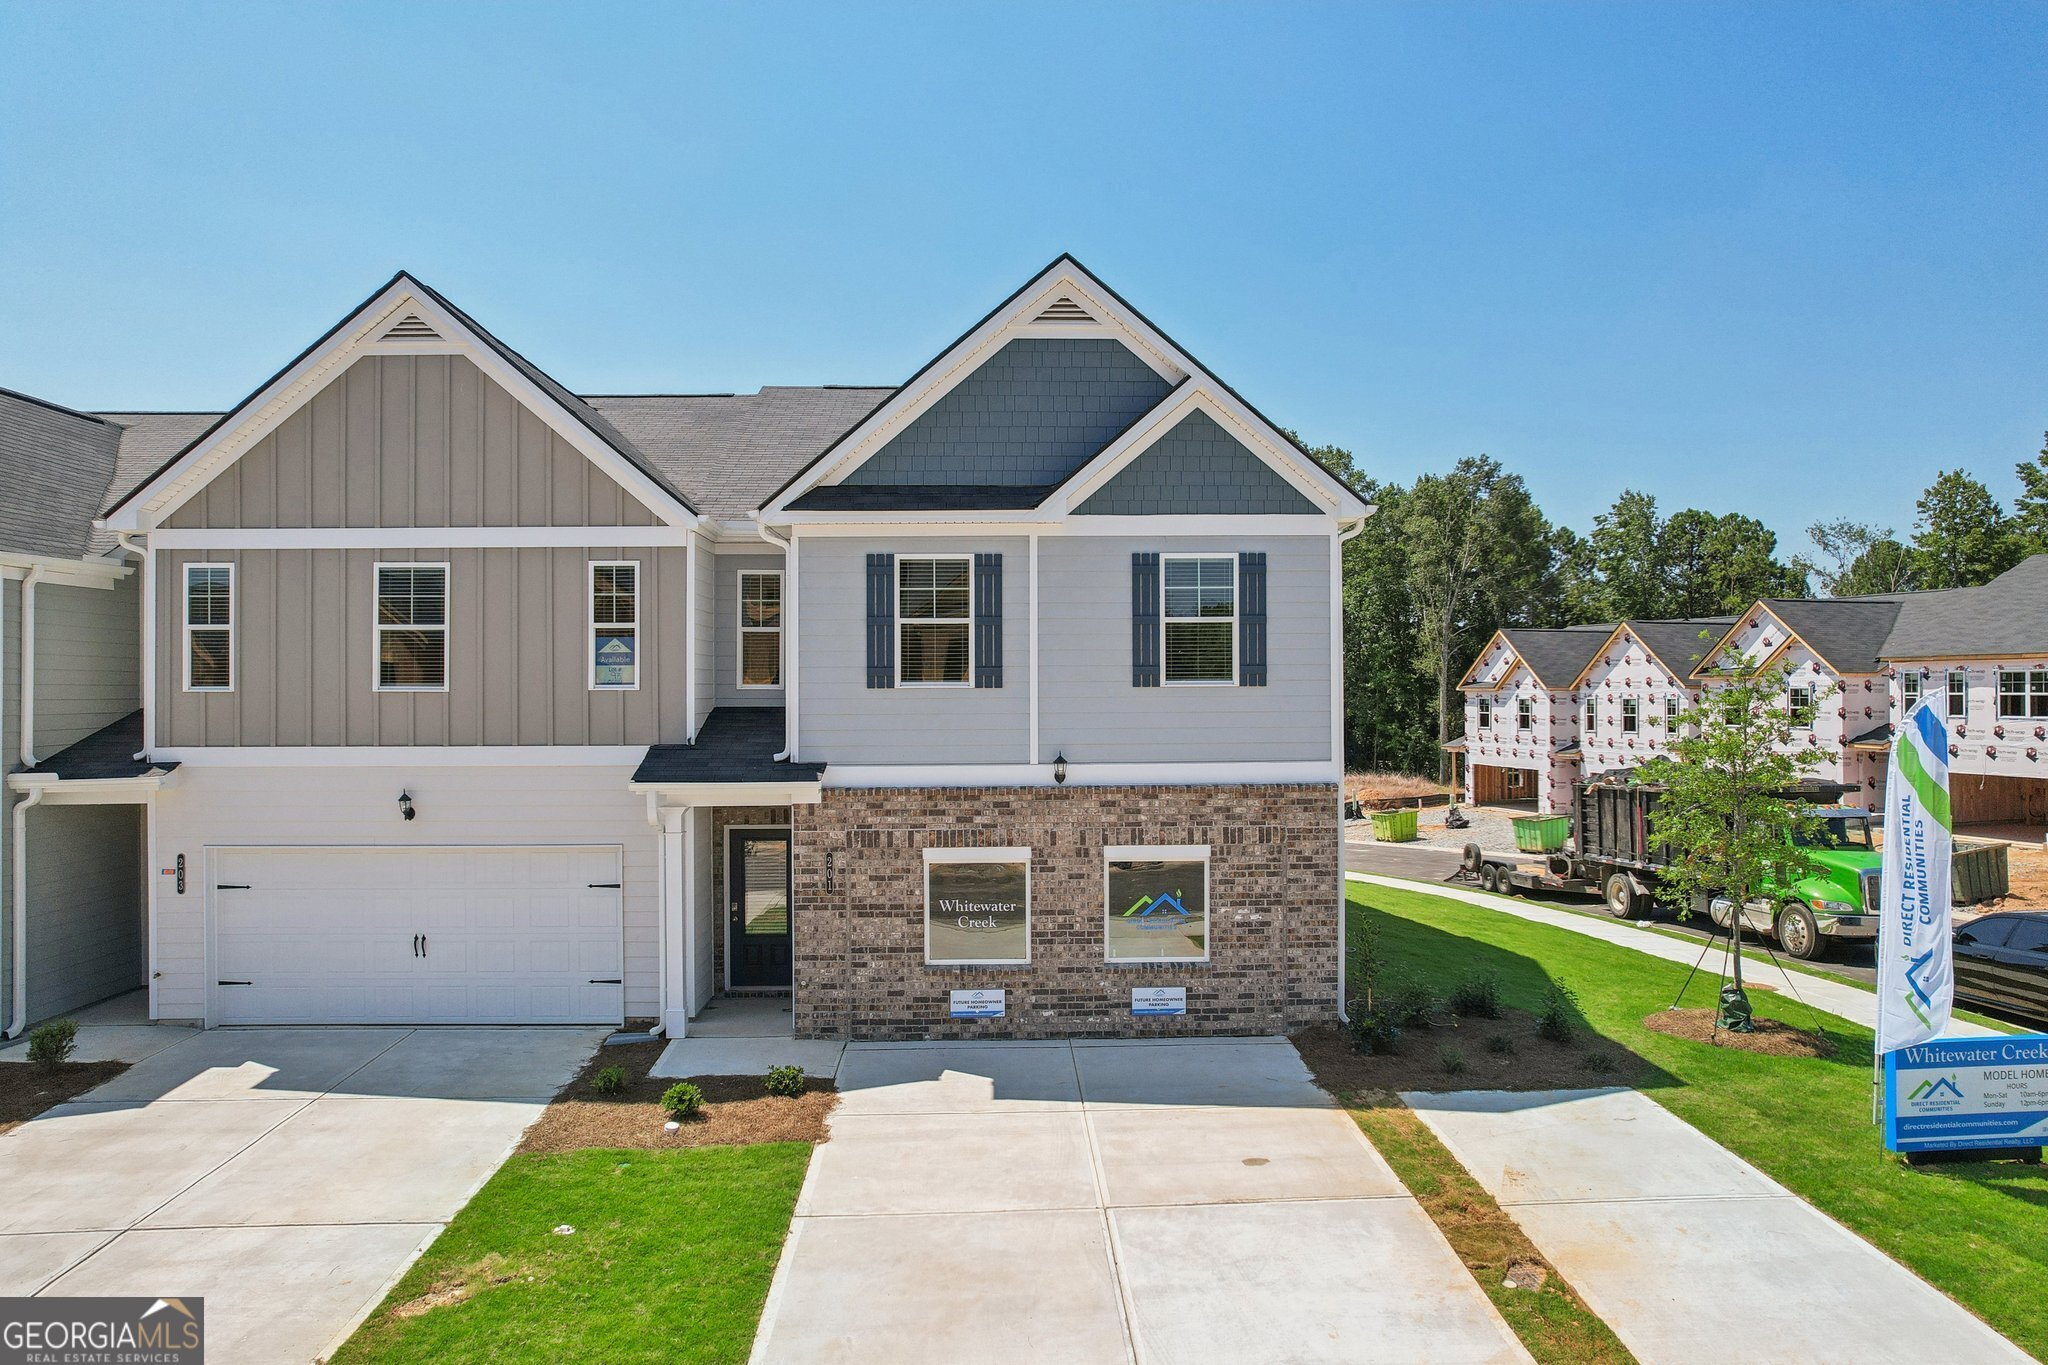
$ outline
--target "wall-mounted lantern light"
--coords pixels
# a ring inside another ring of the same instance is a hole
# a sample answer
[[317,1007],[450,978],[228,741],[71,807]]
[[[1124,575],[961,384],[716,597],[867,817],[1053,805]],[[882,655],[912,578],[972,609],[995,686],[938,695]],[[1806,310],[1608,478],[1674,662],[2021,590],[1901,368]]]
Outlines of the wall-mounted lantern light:
[[408,793],[402,791],[398,798],[398,804],[403,820],[409,822],[415,818],[416,813],[412,799]]
[[1063,785],[1067,777],[1067,765],[1062,752],[1056,755],[1053,766],[1053,775],[1055,783]]

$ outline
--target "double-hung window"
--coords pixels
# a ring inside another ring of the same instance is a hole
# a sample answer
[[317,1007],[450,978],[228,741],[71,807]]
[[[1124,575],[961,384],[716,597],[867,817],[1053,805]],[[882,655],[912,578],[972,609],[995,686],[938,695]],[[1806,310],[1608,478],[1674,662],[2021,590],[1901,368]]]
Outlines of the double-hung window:
[[1490,699],[1481,697],[1477,702],[1477,728],[1481,730],[1490,730],[1492,726],[1492,703]]
[[638,562],[594,562],[590,563],[591,639],[590,683],[592,690],[635,690],[638,686]]
[[1667,729],[1674,732],[1679,723],[1681,711],[1681,701],[1678,692],[1667,693],[1665,704],[1665,718]]
[[2008,719],[2048,717],[2048,670],[2001,670],[1999,674],[1998,716]]
[[375,564],[377,669],[375,687],[379,691],[446,691],[448,686],[448,564],[442,563]]
[[739,687],[744,688],[773,688],[781,686],[782,607],[782,573],[778,571],[742,571],[738,579],[739,619]]
[[968,556],[905,556],[898,557],[898,684],[904,686],[969,686],[972,682],[972,559]]
[[1235,684],[1237,677],[1236,557],[1227,556],[1162,555],[1165,684]]
[[1968,675],[1963,669],[1953,669],[1948,671],[1946,679],[1947,699],[1947,714],[1950,719],[1966,719],[1968,706]]
[[1526,732],[1533,730],[1534,713],[1532,700],[1525,697],[1517,700],[1516,725],[1517,731]]
[[1813,726],[1815,715],[1814,689],[1810,686],[1792,686],[1788,690],[1788,709],[1791,725],[1795,728],[1807,729]]
[[1909,713],[1920,701],[1923,681],[1919,671],[1903,671],[1899,676],[1902,715]]
[[1638,699],[1631,697],[1626,697],[1621,700],[1621,729],[1624,734],[1634,734],[1639,732],[1640,711]]
[[233,652],[234,566],[226,564],[187,564],[184,573],[185,691],[232,691],[234,684]]
[[1597,695],[1589,694],[1583,699],[1583,728],[1589,734],[1597,725]]

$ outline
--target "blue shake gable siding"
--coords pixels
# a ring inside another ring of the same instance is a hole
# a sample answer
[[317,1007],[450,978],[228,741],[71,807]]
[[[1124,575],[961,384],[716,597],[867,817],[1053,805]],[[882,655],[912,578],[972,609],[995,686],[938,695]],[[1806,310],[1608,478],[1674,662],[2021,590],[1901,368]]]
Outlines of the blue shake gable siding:
[[1083,515],[1161,515],[1316,514],[1320,509],[1277,472],[1240,443],[1204,411],[1191,412],[1074,510]]
[[1172,386],[1118,341],[1102,339],[1020,338],[1007,344],[842,481],[850,485],[1049,485],[1064,479],[1165,396]]

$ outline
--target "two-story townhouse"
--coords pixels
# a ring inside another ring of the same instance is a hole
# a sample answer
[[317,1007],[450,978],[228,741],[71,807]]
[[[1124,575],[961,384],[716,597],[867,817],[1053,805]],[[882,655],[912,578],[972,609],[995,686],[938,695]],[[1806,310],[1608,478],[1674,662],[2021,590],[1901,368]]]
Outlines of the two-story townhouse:
[[107,509],[105,523],[144,551],[144,669],[151,682],[138,752],[179,779],[151,801],[151,1015],[222,1022],[651,1022],[678,1037],[719,992],[788,991],[797,1033],[834,1038],[1277,1030],[1336,1015],[1341,989],[1339,550],[1371,510],[1109,288],[1063,256],[897,389],[773,388],[749,395],[577,397],[432,290],[402,273]]
[[[33,1023],[142,988],[145,979],[144,800],[162,777],[132,759],[140,745],[139,580],[131,558],[92,523],[117,481],[123,449],[146,443],[157,427],[153,416],[115,420],[0,389],[0,774],[0,986],[0,1036],[13,1037]],[[79,780],[56,783],[60,768]]]
[[1581,779],[1582,715],[1576,701],[1575,682],[1614,633],[1611,624],[1556,628],[1506,628],[1496,631],[1459,682],[1465,708],[1464,734],[1446,743],[1447,750],[1463,757],[1463,800],[1473,805],[1530,802],[1541,812],[1567,808],[1574,784]]
[[1666,753],[1700,690],[1692,675],[1703,658],[1733,624],[1734,617],[1628,620],[1616,626],[1572,684],[1572,701],[1579,714],[1579,771],[1585,781],[1605,772],[1629,770]]

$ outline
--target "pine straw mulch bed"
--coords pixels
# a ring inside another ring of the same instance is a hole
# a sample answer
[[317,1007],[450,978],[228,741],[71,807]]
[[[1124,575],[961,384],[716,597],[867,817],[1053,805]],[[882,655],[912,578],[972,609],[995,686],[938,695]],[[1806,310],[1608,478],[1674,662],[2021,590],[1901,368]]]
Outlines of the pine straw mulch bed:
[[[1367,1054],[1357,1049],[1346,1032],[1333,1025],[1315,1026],[1292,1038],[1318,1084],[1331,1093],[1482,1090],[1534,1091],[1632,1085],[1644,1077],[1649,1065],[1629,1050],[1579,1025],[1568,1043],[1553,1042],[1539,1035],[1537,1016],[1521,1010],[1503,1009],[1498,1019],[1448,1016],[1430,1030],[1404,1029],[1392,1054]],[[1504,1052],[1490,1051],[1489,1040],[1504,1039]]]
[[1718,1011],[1715,1007],[1657,1011],[1640,1021],[1646,1030],[1690,1041],[1772,1056],[1824,1059],[1833,1055],[1835,1046],[1824,1034],[1796,1028],[1778,1020],[1755,1018],[1753,1032],[1741,1033],[1715,1029]]
[[[666,1046],[665,1041],[602,1046],[574,1080],[562,1090],[525,1135],[519,1152],[551,1154],[590,1148],[665,1150],[687,1147],[797,1141],[817,1144],[827,1140],[826,1117],[837,1102],[836,1089],[831,1081],[810,1078],[804,1095],[791,1098],[767,1095],[763,1076],[718,1076],[689,1078],[704,1092],[704,1108],[673,1133],[665,1131],[667,1117],[657,1102],[678,1078],[654,1078],[647,1074]],[[604,1096],[590,1089],[590,1077],[611,1064],[623,1067],[629,1080],[621,1092]]]
[[123,1061],[65,1062],[54,1073],[27,1062],[0,1063],[0,1135],[55,1106],[69,1101],[124,1072],[130,1064]]

